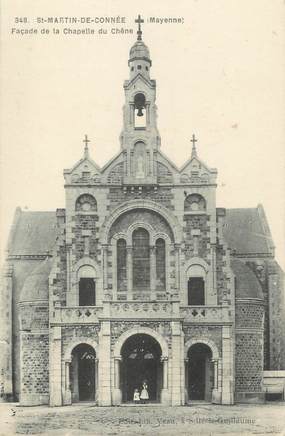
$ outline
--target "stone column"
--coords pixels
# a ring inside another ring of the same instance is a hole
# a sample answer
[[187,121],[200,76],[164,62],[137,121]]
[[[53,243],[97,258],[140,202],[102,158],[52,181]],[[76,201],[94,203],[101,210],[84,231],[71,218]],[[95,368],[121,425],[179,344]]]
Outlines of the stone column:
[[218,389],[218,360],[212,360],[211,362],[213,363],[214,377],[214,384],[213,389]]
[[180,244],[176,244],[174,245],[175,251],[175,288],[176,288],[178,293],[180,294]]
[[146,104],[146,124],[149,125],[150,121],[150,104]]
[[132,260],[132,256],[133,250],[132,246],[127,246],[127,290],[127,299],[130,300],[132,299],[133,295],[133,270],[132,265],[133,267]]
[[189,400],[188,384],[189,378],[188,372],[189,364],[189,358],[185,358],[184,361],[185,379],[185,403],[187,404]]
[[120,364],[121,358],[117,357],[115,359],[115,387],[116,389],[120,389]]
[[170,403],[170,394],[168,386],[169,386],[168,377],[169,376],[168,371],[169,366],[168,363],[168,357],[164,356],[162,358],[161,356],[162,368],[163,373],[162,384],[161,399],[161,403],[164,405],[169,405]]
[[71,291],[72,293],[71,284],[71,251],[72,247],[71,244],[66,244],[66,263],[67,269],[66,273],[67,281],[67,291],[66,289],[67,295],[67,306],[71,298],[70,293]]
[[108,245],[104,245],[102,246],[103,252],[103,287],[104,291],[108,289]]
[[2,294],[0,300],[1,317],[0,318],[0,391],[0,401],[13,401],[12,371],[12,348],[16,346],[16,339],[13,345],[12,326],[12,288],[13,266],[7,263],[4,270],[2,286]]
[[50,397],[50,406],[62,406],[61,379],[61,375],[62,377],[61,370],[61,327],[52,327],[50,337],[50,353],[49,357],[50,367],[49,375]]
[[150,246],[150,282],[151,298],[153,301],[156,297],[156,247],[154,246]]
[[65,374],[65,393],[64,404],[67,405],[72,403],[71,397],[70,380],[70,370],[71,360],[67,361],[66,360],[64,364]]
[[233,390],[234,382],[234,374],[233,367],[234,363],[233,352],[233,344],[232,327],[224,325],[222,329],[222,359],[223,357],[222,366],[222,404],[234,404],[234,394]]
[[99,372],[100,387],[99,406],[111,406],[111,362],[110,349],[111,345],[110,336],[110,321],[102,321],[101,325],[100,338],[100,349]]
[[167,389],[168,387],[168,358],[166,357],[161,358],[163,365],[163,389]]
[[121,404],[122,400],[122,393],[120,387],[120,363],[122,360],[121,356],[115,356],[114,359],[114,382],[113,401],[113,405],[117,405]]
[[95,362],[94,369],[95,375],[94,373],[95,383],[95,400],[97,403],[99,396],[99,391],[98,374],[98,358],[95,358],[94,361]]
[[183,404],[181,396],[181,355],[184,350],[181,350],[181,329],[180,322],[176,321],[172,321],[172,375],[171,398],[171,405],[176,406]]

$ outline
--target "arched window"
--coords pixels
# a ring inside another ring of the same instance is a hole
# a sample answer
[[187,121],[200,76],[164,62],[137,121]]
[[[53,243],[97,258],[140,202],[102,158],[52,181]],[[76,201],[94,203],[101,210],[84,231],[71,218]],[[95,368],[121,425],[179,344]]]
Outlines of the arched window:
[[204,198],[199,194],[191,194],[186,197],[184,203],[184,210],[188,212],[202,211],[205,211],[206,209],[206,202]]
[[150,260],[149,237],[149,233],[143,228],[139,228],[134,230],[132,238],[133,250],[133,285],[134,289],[139,290],[148,290],[150,287]]
[[87,265],[80,268],[78,273],[79,285],[79,306],[96,306],[96,291],[95,272],[93,267]]
[[156,248],[156,289],[161,291],[165,290],[166,282],[166,262],[165,255],[166,257],[165,243],[164,239],[161,238],[157,239],[155,246]]
[[75,208],[76,211],[89,212],[89,211],[92,212],[97,211],[97,204],[96,200],[92,195],[88,194],[83,194],[77,198]]
[[123,239],[119,239],[117,242],[117,287],[118,291],[123,291],[127,289],[127,279],[126,258],[126,241]]
[[199,265],[192,265],[189,270],[188,281],[188,305],[205,305],[205,281],[206,275],[205,271],[203,267]]

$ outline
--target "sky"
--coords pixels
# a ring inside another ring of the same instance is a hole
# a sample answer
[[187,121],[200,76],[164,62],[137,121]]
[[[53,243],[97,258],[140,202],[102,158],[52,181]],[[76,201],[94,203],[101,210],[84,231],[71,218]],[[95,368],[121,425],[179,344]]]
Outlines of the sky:
[[[151,77],[157,81],[158,126],[162,140],[161,150],[180,167],[190,157],[192,133],[198,138],[197,146],[199,157],[209,166],[218,169],[217,206],[228,208],[256,207],[259,203],[263,204],[276,247],[276,256],[285,269],[285,150],[284,146],[285,132],[285,0],[215,0],[145,1],[140,5],[132,1],[59,0],[55,1],[39,0],[3,0],[1,16],[1,99],[0,200],[1,248],[5,246],[14,211],[17,206],[31,210],[54,210],[65,206],[63,169],[72,167],[83,155],[83,138],[86,133],[90,139],[90,154],[101,167],[120,150],[119,135],[122,129],[123,83],[128,77],[128,52],[136,38],[136,26],[134,20],[138,13],[144,17],[143,40],[149,47],[152,60]],[[63,17],[89,18],[110,17],[126,17],[123,24],[65,24],[37,23],[48,18]],[[92,28],[97,32],[93,35],[63,35],[64,28],[79,29]],[[182,23],[151,23],[150,18],[181,18]],[[133,30],[133,33],[112,33],[111,29]],[[37,30],[36,34],[20,34],[16,31]],[[107,30],[107,34],[98,34],[100,28]],[[59,30],[59,34],[52,33],[54,28]]]

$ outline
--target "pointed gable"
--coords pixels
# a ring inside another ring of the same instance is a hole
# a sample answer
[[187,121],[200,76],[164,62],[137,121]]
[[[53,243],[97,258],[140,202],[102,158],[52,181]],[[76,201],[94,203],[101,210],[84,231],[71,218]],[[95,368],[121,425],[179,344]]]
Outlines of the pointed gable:
[[74,165],[72,169],[64,170],[64,174],[65,180],[67,184],[77,184],[92,183],[96,184],[101,182],[101,171],[98,165],[87,155]]
[[194,183],[209,184],[216,183],[217,170],[210,168],[195,155],[194,155],[184,164],[180,170],[180,183]]

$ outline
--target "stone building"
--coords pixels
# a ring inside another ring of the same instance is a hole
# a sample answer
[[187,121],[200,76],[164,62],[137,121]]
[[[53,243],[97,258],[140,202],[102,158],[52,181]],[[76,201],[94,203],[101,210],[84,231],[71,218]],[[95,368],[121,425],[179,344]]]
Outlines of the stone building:
[[3,283],[1,343],[1,398],[20,400],[21,405],[48,404],[58,406],[86,400],[105,406],[131,401],[134,389],[147,380],[150,401],[180,406],[190,401],[201,400],[222,404],[232,404],[236,401],[264,401],[263,370],[279,370],[284,367],[282,271],[274,259],[274,247],[262,205],[249,209],[216,209],[216,169],[209,168],[197,155],[194,135],[191,157],[180,169],[163,154],[157,125],[156,82],[150,78],[151,62],[149,50],[143,41],[139,23],[138,39],[131,48],[128,62],[130,78],[124,82],[125,102],[123,112],[123,128],[120,137],[120,152],[101,169],[90,158],[86,136],[83,158],[70,169],[64,171],[66,201],[65,208],[50,212],[16,211],[9,238]]

